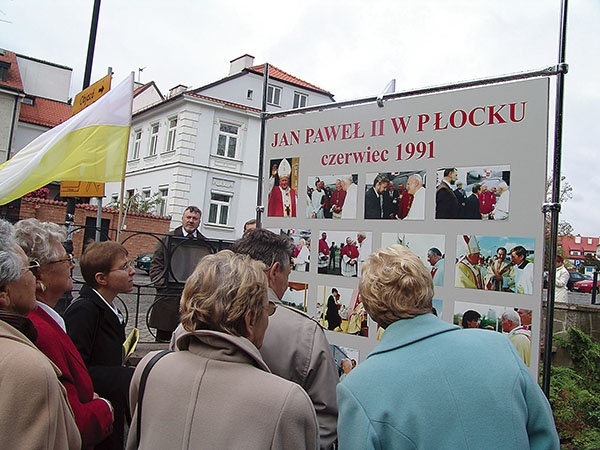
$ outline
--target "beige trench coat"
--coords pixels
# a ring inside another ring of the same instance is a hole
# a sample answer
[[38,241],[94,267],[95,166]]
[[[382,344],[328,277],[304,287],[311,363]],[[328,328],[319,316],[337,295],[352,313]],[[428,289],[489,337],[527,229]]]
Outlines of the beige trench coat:
[[0,319],[0,383],[2,390],[0,397],[0,447],[13,450],[81,449],[81,438],[66,396],[66,391],[57,378],[62,375],[59,369],[22,334],[15,328]]
[[[145,450],[184,449],[318,449],[318,426],[312,404],[306,392],[298,385],[271,374],[255,346],[247,339],[213,331],[199,330],[182,334],[176,343],[181,351],[166,355],[156,364],[150,373],[144,393],[140,448]],[[155,352],[147,355],[137,367],[130,389],[130,401],[133,417],[126,449],[135,449],[137,418],[136,406],[141,372]]]

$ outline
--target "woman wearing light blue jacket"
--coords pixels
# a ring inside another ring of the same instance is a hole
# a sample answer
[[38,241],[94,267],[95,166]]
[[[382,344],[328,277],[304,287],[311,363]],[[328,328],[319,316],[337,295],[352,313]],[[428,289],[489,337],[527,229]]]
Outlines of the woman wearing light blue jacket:
[[432,314],[433,283],[429,272],[416,255],[399,245],[374,252],[363,265],[359,292],[366,311],[380,325],[386,329],[379,344],[363,363],[359,364],[337,387],[339,411],[338,434],[340,450],[357,449],[504,449],[559,449],[559,440],[549,403],[508,339],[499,333],[481,329],[464,330],[441,320]]

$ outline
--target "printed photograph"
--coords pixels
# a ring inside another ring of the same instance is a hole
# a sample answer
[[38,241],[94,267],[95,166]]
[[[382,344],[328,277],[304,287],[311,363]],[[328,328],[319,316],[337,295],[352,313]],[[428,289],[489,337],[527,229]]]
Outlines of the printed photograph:
[[333,354],[338,370],[339,381],[342,381],[344,377],[354,369],[358,363],[360,354],[358,349],[334,345],[332,345]]
[[444,286],[445,260],[445,235],[412,234],[404,233],[382,233],[381,242],[383,248],[395,245],[401,245],[409,249],[418,256],[428,269],[430,270],[435,286]]
[[[291,238],[294,244],[294,248],[292,260],[292,270],[302,272],[306,272],[310,271],[310,259],[311,237],[311,230],[289,229],[280,229],[279,233]],[[276,232],[276,230],[270,230]]]
[[372,232],[353,231],[322,230],[319,235],[320,237],[318,244],[318,273],[322,274],[337,275],[348,277],[359,277],[362,263],[369,256],[372,251]]
[[356,173],[351,175],[309,176],[307,181],[306,192],[306,218],[319,219],[356,219],[357,199],[358,187],[357,189],[358,176]]
[[307,283],[303,283],[288,281],[288,288],[285,292],[281,300],[283,304],[299,310],[307,313],[308,308],[308,304],[309,296],[308,298],[309,286]]
[[436,176],[436,195],[435,218],[440,219],[505,220],[509,219],[510,173],[510,165],[497,166],[460,168],[452,167],[438,169]]
[[453,323],[465,329],[479,328],[493,332],[499,332],[505,334],[514,346],[526,365],[530,366],[532,319],[532,311],[528,309],[513,307],[509,307],[461,302],[455,302]]
[[321,312],[319,322],[326,330],[367,337],[369,328],[368,323],[367,314],[360,300],[357,289],[352,289],[340,287],[332,285],[318,285],[317,303],[321,305]]
[[531,295],[534,289],[535,238],[465,235],[458,235],[456,249],[457,260],[455,268],[455,287]]
[[298,184],[299,162],[299,158],[270,159],[270,172],[268,186],[267,216],[272,217],[297,217]]
[[366,175],[364,213],[364,219],[388,219],[411,220],[425,220],[425,200],[426,194],[425,187],[426,171],[405,171],[402,172],[370,173]]

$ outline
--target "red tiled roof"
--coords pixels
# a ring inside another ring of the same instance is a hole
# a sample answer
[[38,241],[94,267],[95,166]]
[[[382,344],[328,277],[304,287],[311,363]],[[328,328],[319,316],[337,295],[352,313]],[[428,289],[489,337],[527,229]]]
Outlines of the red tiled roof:
[[260,113],[261,111],[260,109],[254,108],[239,104],[231,102],[210,97],[192,92],[186,92],[185,94],[190,96],[200,98],[212,102],[228,106],[233,108],[256,112],[256,113]]
[[[577,236],[581,239],[579,243],[575,243],[575,236],[559,236],[559,244],[563,249],[567,257],[573,257],[569,254],[572,250],[576,250],[581,252],[581,258],[588,253],[596,253],[597,248],[600,243],[600,239],[596,237],[591,237]],[[591,243],[588,243],[588,239],[591,239]]]
[[5,50],[5,54],[0,56],[0,61],[11,63],[8,73],[7,79],[4,81],[0,81],[0,86],[10,88],[16,90],[23,91],[23,86],[21,78],[15,53]]
[[22,102],[19,120],[23,122],[39,125],[52,128],[62,123],[71,117],[71,106],[65,103],[47,99],[35,97],[33,106]]
[[[319,91],[328,95],[332,95],[330,92],[325,90],[305,81],[293,76],[290,74],[272,65],[269,65],[269,78],[273,78],[285,82],[298,85],[309,89]],[[254,66],[248,68],[247,70],[264,75],[264,70],[265,64]]]

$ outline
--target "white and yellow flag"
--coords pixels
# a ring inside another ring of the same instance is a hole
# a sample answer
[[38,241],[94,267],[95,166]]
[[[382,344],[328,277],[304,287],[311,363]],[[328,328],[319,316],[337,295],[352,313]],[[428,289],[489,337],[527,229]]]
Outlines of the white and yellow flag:
[[131,75],[93,104],[63,123],[41,135],[16,154],[13,158],[0,165],[0,205],[8,203],[53,181],[77,181],[100,182],[120,181],[124,179],[132,111],[133,93],[133,71]]

